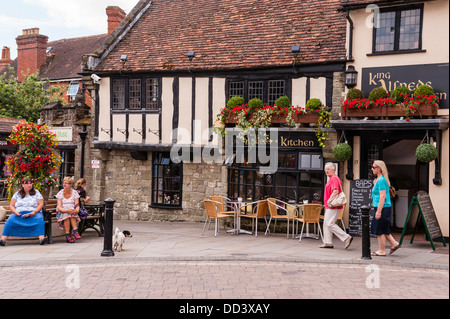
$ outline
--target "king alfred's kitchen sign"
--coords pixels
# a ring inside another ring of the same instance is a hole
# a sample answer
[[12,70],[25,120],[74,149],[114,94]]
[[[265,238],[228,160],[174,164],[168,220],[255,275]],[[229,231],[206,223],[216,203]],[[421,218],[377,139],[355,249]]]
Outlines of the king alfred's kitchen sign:
[[382,86],[389,92],[393,91],[398,86],[407,86],[413,94],[416,87],[423,84],[432,86],[436,94],[440,101],[439,106],[441,108],[449,108],[449,102],[448,98],[449,90],[449,63],[443,63],[441,64],[427,64],[419,65],[397,66],[391,66],[371,68],[362,68],[362,90],[365,94],[367,96],[374,88]]

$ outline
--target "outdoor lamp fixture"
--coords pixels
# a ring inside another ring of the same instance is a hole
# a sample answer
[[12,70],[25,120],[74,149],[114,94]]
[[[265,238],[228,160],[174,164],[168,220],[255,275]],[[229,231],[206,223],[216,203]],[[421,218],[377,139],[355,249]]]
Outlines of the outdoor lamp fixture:
[[292,53],[294,58],[293,63],[294,71],[297,72],[297,70],[295,68],[296,60],[300,51],[300,46],[292,46],[291,51]]
[[120,60],[122,64],[122,67],[124,67],[124,65],[127,61],[127,55],[125,54],[123,55],[121,55]]
[[189,63],[188,71],[191,72],[191,70],[192,62],[195,56],[195,52],[193,51],[188,51],[187,56],[189,59],[190,65]]
[[347,69],[344,73],[345,73],[345,86],[350,89],[351,88],[355,87],[357,83],[357,76],[358,72],[355,70],[354,66],[350,65],[349,65]]

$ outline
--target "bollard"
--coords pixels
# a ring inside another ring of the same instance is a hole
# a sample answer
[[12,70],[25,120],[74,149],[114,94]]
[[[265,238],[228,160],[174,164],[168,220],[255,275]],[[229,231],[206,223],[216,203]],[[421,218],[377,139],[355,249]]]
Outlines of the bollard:
[[113,217],[114,205],[115,201],[112,199],[107,199],[103,202],[105,202],[105,213],[104,236],[104,248],[101,254],[101,256],[107,257],[111,257],[114,256],[113,247],[112,247],[113,225]]
[[361,211],[362,227],[362,258],[360,259],[367,260],[371,260],[370,242],[369,213],[371,208],[368,206],[361,206],[360,211]]

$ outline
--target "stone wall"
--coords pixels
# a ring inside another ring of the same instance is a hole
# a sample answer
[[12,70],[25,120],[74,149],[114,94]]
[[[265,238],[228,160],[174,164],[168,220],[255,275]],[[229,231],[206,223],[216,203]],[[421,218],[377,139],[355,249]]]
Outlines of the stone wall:
[[[188,163],[183,163],[183,180],[182,209],[163,209],[151,207],[152,179],[152,154],[148,153],[149,160],[144,161],[132,159],[129,151],[113,150],[100,152],[95,156],[102,161],[101,168],[95,170],[93,184],[101,190],[103,184],[101,180],[104,176],[104,184],[103,198],[111,198],[115,200],[114,218],[125,220],[152,221],[182,221],[191,222],[204,220],[204,211],[203,200],[212,195],[221,195],[226,194],[226,168],[220,164]],[[97,198],[96,194],[92,194]]]

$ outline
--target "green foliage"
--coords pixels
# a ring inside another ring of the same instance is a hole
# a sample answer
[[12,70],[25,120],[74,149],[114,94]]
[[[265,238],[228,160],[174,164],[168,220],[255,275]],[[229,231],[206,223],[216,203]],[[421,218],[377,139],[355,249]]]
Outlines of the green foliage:
[[262,109],[264,107],[264,103],[260,99],[256,98],[254,98],[248,102],[248,106],[251,110],[256,109]]
[[245,101],[243,97],[238,96],[234,96],[229,99],[227,103],[227,108],[230,109],[234,109],[232,108],[236,107],[240,105],[243,105]]
[[418,97],[422,95],[425,96],[429,96],[434,95],[434,91],[432,87],[428,85],[421,85],[417,87],[414,92],[414,97],[418,98]]
[[420,162],[427,163],[434,161],[437,158],[438,154],[437,150],[433,145],[429,144],[422,144],[417,147],[415,155]]
[[346,96],[346,99],[354,100],[355,99],[362,99],[364,98],[364,94],[363,91],[360,90],[355,88],[350,88]]
[[289,98],[290,97],[285,96],[281,96],[283,97],[280,97],[276,100],[274,105],[282,108],[289,107],[291,106],[291,102]]
[[48,79],[40,79],[38,73],[32,74],[25,77],[24,81],[19,82],[17,77],[10,76],[6,75],[14,73],[11,67],[8,72],[0,76],[0,116],[25,119],[29,122],[36,122],[38,118],[39,120],[41,108],[53,100],[62,100],[62,95],[66,88],[60,86],[47,88],[49,81]]
[[346,143],[339,143],[334,147],[333,152],[335,158],[340,161],[345,161],[350,159],[352,155],[352,150],[351,146]]
[[322,108],[323,104],[321,100],[316,98],[311,98],[313,99],[308,100],[306,106],[306,110],[310,112],[314,112],[318,113]]
[[387,91],[382,87],[377,87],[379,88],[374,88],[370,93],[368,99],[372,101],[376,101],[380,99],[383,99],[387,97]]
[[408,97],[411,96],[411,93],[408,87],[402,86],[398,86],[395,90],[391,92],[390,96],[398,103],[401,103],[407,100]]

